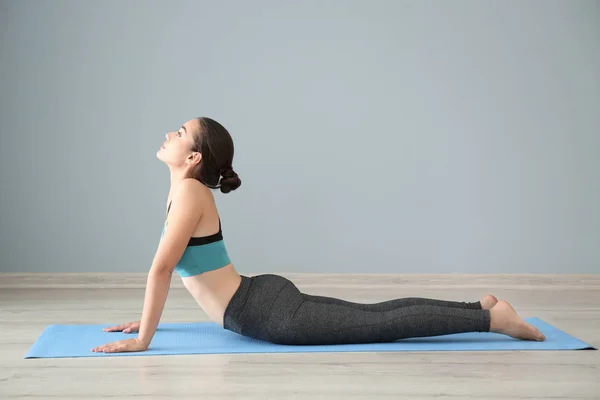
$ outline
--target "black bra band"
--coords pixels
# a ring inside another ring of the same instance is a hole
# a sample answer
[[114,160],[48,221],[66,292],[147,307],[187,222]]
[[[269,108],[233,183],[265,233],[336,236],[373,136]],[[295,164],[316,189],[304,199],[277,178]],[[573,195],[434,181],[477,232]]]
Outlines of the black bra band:
[[[191,237],[188,243],[188,246],[199,246],[208,244],[223,240],[223,237],[220,217],[219,220],[219,231],[216,233],[208,236],[198,237]],[[167,216],[170,210],[171,203],[169,203],[167,211]]]

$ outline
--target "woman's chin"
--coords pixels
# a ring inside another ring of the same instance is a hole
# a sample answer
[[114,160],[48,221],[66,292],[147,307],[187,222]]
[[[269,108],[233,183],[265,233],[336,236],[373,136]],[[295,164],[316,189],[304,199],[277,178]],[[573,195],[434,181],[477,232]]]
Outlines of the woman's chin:
[[163,159],[160,149],[156,154],[157,159],[165,163],[167,162]]

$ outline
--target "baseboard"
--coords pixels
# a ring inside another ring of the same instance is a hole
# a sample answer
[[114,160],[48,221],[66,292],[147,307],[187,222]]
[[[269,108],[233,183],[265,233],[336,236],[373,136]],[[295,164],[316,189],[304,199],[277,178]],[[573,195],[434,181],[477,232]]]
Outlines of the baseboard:
[[[508,287],[517,289],[558,290],[566,287],[570,288],[591,289],[600,288],[600,274],[444,274],[362,274],[350,273],[346,274],[336,273],[278,273],[304,287],[348,287],[373,288],[400,287],[455,288],[495,288]],[[145,288],[148,273],[114,273],[0,273],[0,289],[53,289],[118,288]],[[176,272],[172,280],[172,288],[184,287]],[[251,276],[260,274],[243,274]]]

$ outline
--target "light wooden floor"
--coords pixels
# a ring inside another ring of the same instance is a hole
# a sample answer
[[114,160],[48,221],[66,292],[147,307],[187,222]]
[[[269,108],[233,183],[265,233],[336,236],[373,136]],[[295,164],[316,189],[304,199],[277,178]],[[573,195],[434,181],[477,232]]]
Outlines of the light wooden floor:
[[[374,398],[436,400],[489,399],[600,399],[600,351],[368,353],[255,354],[124,357],[115,358],[23,359],[26,352],[47,325],[55,323],[120,323],[140,319],[145,274],[0,274],[0,399],[89,399],[112,398],[159,399],[285,399],[289,398],[370,399]],[[281,274],[291,279],[305,292],[339,297],[354,301],[373,302],[399,297],[415,296],[470,301],[490,292],[511,302],[523,317],[537,316],[596,347],[600,347],[600,275],[317,275]],[[202,321],[207,319],[175,276],[162,322]]]

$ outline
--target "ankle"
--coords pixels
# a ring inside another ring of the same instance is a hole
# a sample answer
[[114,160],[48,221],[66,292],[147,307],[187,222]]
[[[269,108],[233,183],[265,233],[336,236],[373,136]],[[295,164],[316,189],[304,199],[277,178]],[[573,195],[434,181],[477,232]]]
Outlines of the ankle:
[[483,314],[483,332],[493,332],[492,329],[492,315],[491,310],[482,310]]

